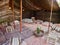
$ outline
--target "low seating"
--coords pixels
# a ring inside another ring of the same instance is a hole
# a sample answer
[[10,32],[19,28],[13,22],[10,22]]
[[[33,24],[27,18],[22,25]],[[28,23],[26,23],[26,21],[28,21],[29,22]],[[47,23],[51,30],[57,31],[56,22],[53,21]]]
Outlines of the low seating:
[[55,45],[60,45],[60,39],[59,37],[56,41]]
[[[48,26],[49,26],[49,22],[46,21],[41,24]],[[54,24],[50,22],[50,26],[52,26]]]
[[56,39],[52,38],[53,37],[48,37],[48,42],[47,40],[48,44],[53,45],[55,45]]
[[5,35],[4,37],[3,32],[0,31],[0,44],[4,43],[6,40]]
[[56,32],[60,32],[60,26],[59,26],[55,24],[53,24],[52,29],[58,31]]
[[33,23],[32,19],[30,19],[26,18],[22,20],[22,22],[29,23]]
[[54,45],[60,45],[60,33],[56,32],[57,31],[53,31],[49,33],[47,40],[49,44]]

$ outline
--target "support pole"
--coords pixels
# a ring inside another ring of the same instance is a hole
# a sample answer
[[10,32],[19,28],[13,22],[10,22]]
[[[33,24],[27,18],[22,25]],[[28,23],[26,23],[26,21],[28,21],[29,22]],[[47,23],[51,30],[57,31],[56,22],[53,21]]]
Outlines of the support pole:
[[52,19],[53,11],[53,0],[51,2],[51,8],[50,19],[48,29],[49,34],[51,32],[50,27],[50,23]]
[[15,28],[15,24],[14,19],[15,21],[14,9],[14,0],[12,0],[12,6],[13,18],[14,30]]
[[49,34],[51,31],[50,26],[51,28],[50,23],[52,19],[53,11],[53,0],[51,0],[51,10],[50,17],[48,29],[48,33],[47,44],[49,40]]
[[20,0],[20,33],[22,30],[22,0]]

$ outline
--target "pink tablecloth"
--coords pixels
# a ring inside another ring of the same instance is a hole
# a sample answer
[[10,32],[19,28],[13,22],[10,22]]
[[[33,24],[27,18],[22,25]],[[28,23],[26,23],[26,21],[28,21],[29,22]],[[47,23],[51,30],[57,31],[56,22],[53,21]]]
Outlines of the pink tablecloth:
[[[28,45],[48,45],[46,39],[46,37],[42,36],[44,37],[35,37],[34,35],[24,40],[27,44]],[[43,24],[30,24],[24,23],[25,26],[29,28],[33,31],[36,30],[37,26],[40,26],[41,28],[45,28],[44,27],[48,29],[48,27],[46,26],[41,25]]]
[[48,45],[46,39],[43,37],[39,37],[31,36],[30,38],[26,39],[25,38],[25,42],[28,44],[26,45]]

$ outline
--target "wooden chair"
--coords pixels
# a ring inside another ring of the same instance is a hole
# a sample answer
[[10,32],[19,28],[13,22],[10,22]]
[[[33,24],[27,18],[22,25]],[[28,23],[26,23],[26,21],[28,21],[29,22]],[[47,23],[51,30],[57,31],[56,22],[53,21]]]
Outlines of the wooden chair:
[[7,26],[6,29],[7,34],[8,33],[13,31],[14,29],[15,28],[11,26]]

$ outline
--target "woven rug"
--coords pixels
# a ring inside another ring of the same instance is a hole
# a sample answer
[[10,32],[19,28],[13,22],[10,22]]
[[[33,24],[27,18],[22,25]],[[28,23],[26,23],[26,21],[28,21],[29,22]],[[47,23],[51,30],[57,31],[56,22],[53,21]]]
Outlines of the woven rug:
[[33,30],[32,32],[29,28],[25,27],[23,28],[22,29],[22,33],[20,33],[19,29],[17,32],[17,30],[13,32],[9,33],[6,33],[5,35],[7,39],[9,39],[13,37],[21,37],[22,40],[26,39],[27,38],[28,38],[33,35]]

